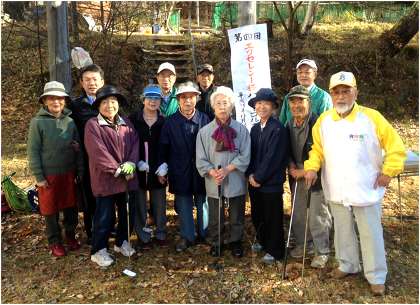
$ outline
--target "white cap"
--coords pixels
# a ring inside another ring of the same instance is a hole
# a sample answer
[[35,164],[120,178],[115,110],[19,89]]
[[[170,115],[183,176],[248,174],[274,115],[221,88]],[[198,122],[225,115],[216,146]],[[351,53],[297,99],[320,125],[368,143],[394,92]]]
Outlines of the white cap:
[[175,67],[173,65],[168,62],[164,62],[166,63],[162,63],[159,68],[157,74],[158,74],[162,71],[166,69],[172,71],[176,76]]
[[306,59],[301,60],[297,65],[296,68],[297,70],[300,66],[305,64],[308,65],[314,69],[318,70],[314,60]]
[[329,89],[331,89],[340,84],[345,85],[352,87],[356,87],[356,80],[353,74],[354,73],[341,71],[341,72],[335,74],[331,76],[330,81]]

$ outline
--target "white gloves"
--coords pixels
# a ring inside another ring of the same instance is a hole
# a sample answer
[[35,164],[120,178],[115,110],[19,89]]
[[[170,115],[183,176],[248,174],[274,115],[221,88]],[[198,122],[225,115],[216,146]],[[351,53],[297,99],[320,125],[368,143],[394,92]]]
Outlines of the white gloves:
[[164,176],[167,174],[167,170],[168,166],[166,163],[162,163],[159,167],[155,173],[156,174],[163,177]]
[[144,162],[145,161],[141,161],[138,163],[138,167],[139,171],[149,171],[149,165]]

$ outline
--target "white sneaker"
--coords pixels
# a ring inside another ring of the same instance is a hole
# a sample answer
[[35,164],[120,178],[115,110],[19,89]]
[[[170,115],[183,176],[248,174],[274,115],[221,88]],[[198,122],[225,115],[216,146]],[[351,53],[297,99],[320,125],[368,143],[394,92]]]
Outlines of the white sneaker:
[[315,268],[324,268],[326,263],[328,262],[328,254],[316,254],[311,263],[311,266]]
[[106,248],[103,249],[97,252],[93,255],[91,255],[91,259],[92,261],[97,263],[100,266],[104,266],[106,267],[111,265],[114,261],[110,256],[109,252],[108,254]]
[[114,245],[114,251],[118,253],[120,253],[127,257],[128,257],[130,253],[130,256],[131,256],[135,254],[136,252],[133,246],[130,243],[130,251],[129,253],[128,247],[129,249],[129,245],[127,241],[124,241],[121,247],[116,247],[118,246]]
[[[303,250],[304,250],[302,246],[298,245],[296,247],[289,252],[290,256],[294,258],[299,258],[303,257]],[[314,254],[314,248],[313,243],[311,247],[306,246],[306,252],[305,256],[310,254]]]

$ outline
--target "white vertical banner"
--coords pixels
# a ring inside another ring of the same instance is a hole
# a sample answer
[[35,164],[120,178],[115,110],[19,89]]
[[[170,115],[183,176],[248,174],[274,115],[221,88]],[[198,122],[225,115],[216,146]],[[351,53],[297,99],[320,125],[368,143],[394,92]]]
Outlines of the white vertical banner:
[[228,30],[229,39],[231,50],[231,68],[233,87],[233,91],[238,95],[239,99],[235,106],[236,110],[236,120],[244,124],[249,131],[252,126],[260,121],[259,117],[256,113],[254,109],[248,106],[248,101],[252,95],[261,88],[271,88],[271,80],[269,60],[267,30],[266,24],[256,24]]

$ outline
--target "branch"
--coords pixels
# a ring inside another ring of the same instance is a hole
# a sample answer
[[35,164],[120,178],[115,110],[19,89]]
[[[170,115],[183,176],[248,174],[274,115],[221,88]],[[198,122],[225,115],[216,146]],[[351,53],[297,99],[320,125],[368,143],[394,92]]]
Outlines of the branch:
[[285,22],[280,13],[276,3],[274,0],[273,3],[275,7],[277,13],[283,26],[286,31],[287,32],[288,32],[288,28]]

